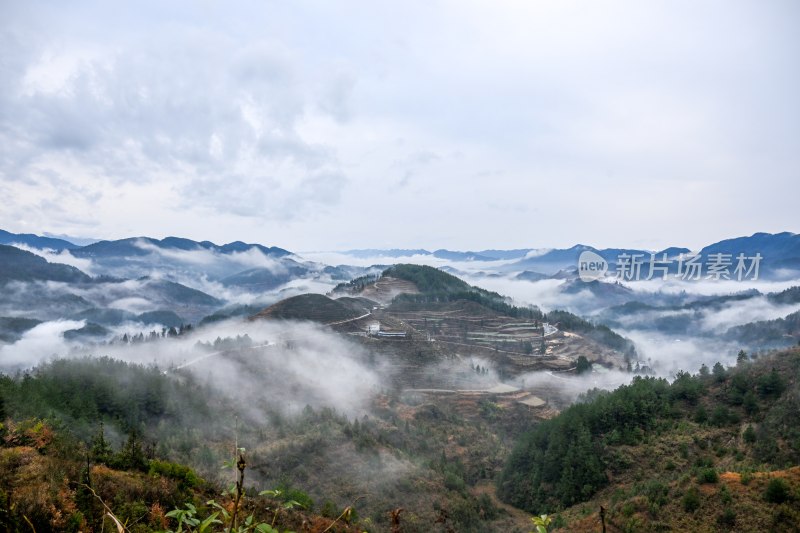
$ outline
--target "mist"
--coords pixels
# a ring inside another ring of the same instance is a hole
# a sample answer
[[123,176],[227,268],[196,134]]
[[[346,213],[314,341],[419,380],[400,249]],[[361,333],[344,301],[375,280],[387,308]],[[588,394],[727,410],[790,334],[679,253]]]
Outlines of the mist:
[[63,334],[69,330],[81,328],[85,325],[85,321],[63,320],[57,320],[42,323],[25,332],[19,340],[11,344],[0,344],[0,372],[7,373],[30,368],[43,362],[67,354],[74,346],[64,339]]
[[91,259],[75,257],[67,250],[58,251],[47,249],[42,249],[31,247],[23,243],[12,243],[13,246],[41,257],[51,263],[65,264],[77,268],[90,276],[95,275],[95,270],[96,266]]
[[[259,408],[268,408],[292,416],[308,405],[316,408],[329,407],[356,417],[367,411],[370,399],[388,387],[388,370],[370,361],[369,355],[358,345],[317,325],[303,322],[229,320],[198,329],[178,337],[161,337],[154,341],[126,344],[85,344],[64,339],[64,332],[85,326],[85,322],[57,320],[43,323],[26,332],[18,342],[0,347],[0,372],[10,372],[29,369],[54,358],[82,357],[88,355],[110,357],[128,362],[156,366],[176,378],[187,372],[213,389],[244,406],[250,406],[252,418],[258,418]],[[161,326],[129,323],[110,328],[113,336],[134,335],[140,332],[161,331]],[[220,349],[212,347],[217,339],[243,339],[246,334],[249,342]]]

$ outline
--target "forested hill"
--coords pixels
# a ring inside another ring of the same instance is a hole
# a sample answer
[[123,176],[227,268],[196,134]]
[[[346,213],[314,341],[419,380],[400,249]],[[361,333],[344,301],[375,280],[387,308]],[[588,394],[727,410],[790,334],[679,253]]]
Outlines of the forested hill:
[[588,518],[582,510],[605,506],[610,523],[629,531],[679,530],[713,531],[738,525],[746,531],[797,531],[800,526],[800,511],[797,506],[800,486],[800,348],[751,359],[742,351],[737,367],[727,369],[718,364],[711,369],[703,367],[698,374],[679,373],[674,381],[650,377],[635,377],[632,383],[611,392],[594,391],[553,419],[538,425],[518,441],[498,481],[498,493],[505,501],[534,513],[559,513],[556,523],[570,531],[597,531],[597,513]]
[[402,279],[414,283],[421,294],[400,294],[395,299],[396,304],[443,302],[466,300],[476,302],[491,310],[513,317],[543,320],[558,324],[559,329],[583,334],[611,348],[632,355],[636,353],[633,343],[604,325],[595,325],[567,311],[555,310],[545,314],[536,306],[520,307],[510,304],[510,299],[498,293],[470,285],[456,276],[429,266],[406,264],[398,264],[384,271],[382,276]]

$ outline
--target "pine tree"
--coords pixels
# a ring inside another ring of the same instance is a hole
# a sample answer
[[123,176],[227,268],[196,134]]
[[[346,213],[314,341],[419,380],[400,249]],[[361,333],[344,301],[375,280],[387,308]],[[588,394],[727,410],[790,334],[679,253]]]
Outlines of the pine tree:
[[740,350],[737,355],[737,366],[740,366],[745,364],[750,361],[749,360],[748,354],[744,350]]
[[141,470],[146,470],[147,466],[147,460],[137,433],[134,429],[129,433],[128,438],[119,455],[118,460],[122,468]]
[[101,421],[98,433],[93,439],[90,456],[94,461],[95,463],[108,464],[111,460],[113,456],[113,449],[105,438],[104,433],[104,423]]
[[713,376],[715,377],[716,381],[720,382],[725,381],[726,377],[726,373],[725,369],[721,363],[717,362],[713,367],[712,372]]

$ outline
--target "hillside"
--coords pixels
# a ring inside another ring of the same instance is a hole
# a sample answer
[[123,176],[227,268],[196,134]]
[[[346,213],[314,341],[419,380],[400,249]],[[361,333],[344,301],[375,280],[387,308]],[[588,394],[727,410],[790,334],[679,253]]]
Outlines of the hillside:
[[77,268],[63,264],[51,263],[39,256],[12,246],[0,245],[0,283],[11,281],[54,281],[75,283],[90,282],[91,278]]
[[[263,402],[270,392],[282,399],[296,384],[280,388],[287,375],[264,370],[264,359],[270,352],[266,350],[226,353],[227,361],[241,365],[241,372],[257,377],[258,389],[243,389],[237,400],[226,396],[187,373],[174,373],[105,358],[79,358],[43,364],[24,376],[0,376],[0,418],[7,429],[0,431],[0,516],[24,523],[22,512],[34,521],[37,530],[99,531],[100,501],[88,512],[85,494],[80,502],[80,479],[89,449],[92,486],[120,519],[139,520],[133,531],[164,530],[166,512],[191,502],[207,517],[206,500],[219,497],[220,487],[230,481],[230,472],[219,467],[230,458],[234,435],[247,451],[247,485],[251,490],[276,489],[304,506],[300,517],[310,521],[303,529],[290,512],[276,523],[297,531],[322,532],[351,505],[356,509],[349,516],[364,532],[391,532],[391,512],[403,507],[402,531],[406,533],[501,531],[527,533],[527,515],[502,509],[483,490],[507,452],[505,435],[534,420],[531,410],[513,402],[502,408],[493,404],[491,395],[482,400],[483,407],[464,410],[464,401],[400,403],[398,395],[376,397],[368,415],[350,416],[328,407],[304,409],[290,416],[277,401]],[[261,511],[268,505],[273,513],[275,504],[260,499]],[[13,494],[15,509],[7,507],[7,494]],[[92,527],[79,527],[85,518]],[[346,525],[329,531],[348,531]],[[474,375],[467,365],[463,372]]]
[[780,319],[753,322],[731,328],[726,332],[725,337],[738,342],[743,346],[772,348],[793,345],[800,343],[800,310]]
[[142,256],[150,254],[152,249],[167,251],[195,251],[206,250],[213,251],[223,254],[228,254],[244,252],[254,249],[258,250],[264,254],[279,257],[290,255],[289,251],[276,247],[268,247],[258,244],[250,244],[239,241],[232,242],[224,245],[218,245],[209,241],[199,242],[184,238],[168,237],[161,240],[147,237],[133,237],[110,241],[100,241],[81,247],[73,247],[70,252],[77,257],[91,257],[96,258]]
[[792,349],[750,361],[744,353],[737,367],[725,370],[720,364],[711,371],[705,367],[695,376],[683,372],[671,383],[663,379],[640,377],[612,392],[591,391],[583,401],[565,410],[560,415],[535,427],[518,442],[498,481],[498,494],[506,501],[534,513],[557,513],[556,524],[566,531],[596,531],[599,526],[597,511],[603,506],[613,531],[693,530],[797,531],[800,527],[800,514],[796,505],[800,488],[800,349]]
[[407,304],[422,304],[446,302],[465,300],[475,302],[491,310],[515,317],[541,319],[542,314],[537,307],[522,308],[511,305],[508,298],[496,293],[469,284],[457,277],[439,269],[427,266],[406,264],[399,264],[385,270],[381,279],[387,278],[403,280],[414,284],[417,293],[403,292],[394,297],[393,304],[400,306]]
[[7,245],[23,244],[35,248],[59,251],[78,247],[78,245],[65,240],[56,238],[39,236],[34,234],[15,234],[4,230],[0,230],[0,244]]
[[265,291],[275,288],[293,279],[302,277],[309,274],[308,268],[290,259],[284,259],[280,269],[258,268],[249,269],[227,277],[219,281],[224,285],[230,287],[232,286],[245,288],[250,290]]
[[261,319],[306,320],[328,324],[355,318],[368,313],[367,309],[357,307],[347,302],[343,303],[320,294],[302,294],[278,302],[256,314],[251,318]]
[[102,428],[92,441],[89,450],[65,430],[38,419],[7,420],[7,425],[0,424],[0,530],[11,531],[106,531],[116,520],[126,532],[164,531],[167,527],[181,531],[181,516],[185,527],[194,521],[208,520],[205,531],[227,531],[233,520],[231,509],[238,507],[238,524],[248,523],[254,530],[275,533],[294,531],[354,533],[362,530],[350,524],[351,515],[339,517],[324,516],[303,509],[302,502],[292,503],[295,497],[305,501],[300,491],[271,490],[267,495],[243,495],[237,500],[236,494],[223,490],[220,484],[203,480],[192,468],[155,457],[149,448],[133,434],[118,450],[108,442]]

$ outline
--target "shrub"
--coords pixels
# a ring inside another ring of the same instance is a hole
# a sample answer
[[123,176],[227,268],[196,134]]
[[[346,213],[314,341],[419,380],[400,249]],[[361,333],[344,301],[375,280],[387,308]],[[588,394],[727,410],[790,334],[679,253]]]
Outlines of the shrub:
[[149,475],[158,475],[178,481],[181,488],[193,488],[198,486],[201,482],[200,478],[196,475],[194,471],[188,467],[178,464],[164,461],[152,460],[149,465]]
[[700,506],[700,499],[699,492],[696,487],[691,487],[684,496],[682,500],[682,504],[685,511],[692,513],[697,510]]
[[779,504],[785,502],[791,498],[790,488],[785,480],[781,478],[774,478],[770,480],[764,495],[765,499],[769,502]]
[[445,475],[444,482],[445,487],[450,490],[462,491],[465,487],[464,479],[452,472],[448,471]]
[[733,527],[736,522],[736,512],[730,508],[726,508],[717,518],[717,522],[720,526],[727,527]]
[[711,468],[704,468],[698,475],[698,483],[717,483],[719,478],[717,473],[715,469]]

